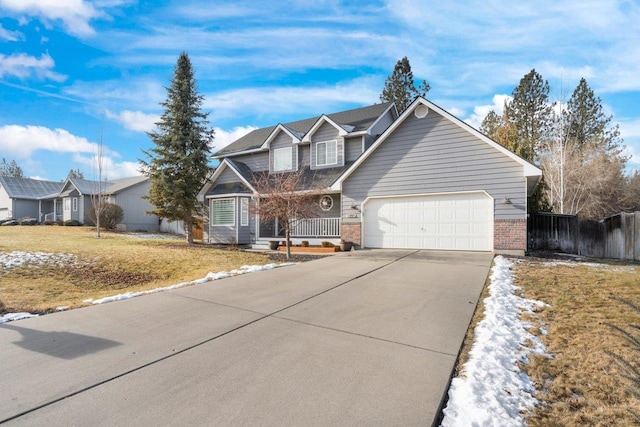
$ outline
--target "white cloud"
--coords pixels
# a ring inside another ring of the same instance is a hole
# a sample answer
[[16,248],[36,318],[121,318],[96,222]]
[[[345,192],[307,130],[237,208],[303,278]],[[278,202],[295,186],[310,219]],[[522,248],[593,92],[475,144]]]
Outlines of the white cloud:
[[17,41],[24,40],[24,34],[18,31],[13,31],[5,29],[0,23],[0,40],[13,41]]
[[24,16],[39,18],[46,25],[50,25],[51,21],[61,21],[67,32],[73,35],[80,36],[87,36],[95,33],[89,22],[93,19],[106,16],[102,12],[96,9],[90,2],[83,0],[0,0],[0,7],[10,12]]
[[62,153],[90,153],[97,152],[98,145],[89,141],[85,138],[76,136],[63,129],[51,129],[40,126],[0,125],[0,151],[9,157],[23,159],[27,158],[37,151],[41,150]]
[[64,81],[67,77],[51,70],[55,67],[54,61],[48,53],[44,54],[39,58],[21,53],[15,53],[8,56],[0,54],[0,77],[7,75],[17,77],[23,79],[34,75],[39,78],[52,80],[58,82]]
[[357,104],[364,105],[379,101],[379,89],[382,85],[378,78],[361,78],[354,80],[333,85],[298,87],[289,86],[239,89],[224,92],[205,95],[204,109],[212,110],[212,117],[232,117],[238,115],[275,115],[280,117],[294,113],[305,114],[305,111],[311,111],[313,116],[325,113],[333,113],[336,105],[345,104]]
[[155,123],[160,119],[160,115],[154,114],[147,114],[140,111],[136,111],[124,110],[118,113],[115,113],[109,110],[106,110],[106,116],[109,118],[114,119],[122,124],[128,129],[141,132],[146,132],[150,131],[155,127]]
[[166,98],[167,93],[162,84],[154,80],[148,79],[124,79],[120,80],[86,81],[76,81],[71,86],[64,88],[65,95],[84,100],[88,103],[95,104],[97,103],[112,110],[119,110],[119,107],[125,105],[127,111],[143,110],[147,110],[151,107],[156,106],[160,107],[159,103]]
[[[126,161],[117,161],[107,154],[102,157],[102,164],[103,174],[107,180],[129,177],[141,175],[140,170],[140,164],[136,162]],[[88,156],[84,156],[76,153],[73,157],[73,161],[84,166],[84,170],[92,171],[88,174],[84,174],[87,179],[96,179],[97,174],[92,172],[97,170],[98,160],[96,155]]]
[[252,131],[258,128],[250,126],[243,127],[239,126],[227,131],[226,131],[218,127],[214,127],[215,133],[215,137],[213,143],[213,152],[217,152],[231,143]]
[[491,110],[495,111],[497,115],[501,116],[503,114],[505,101],[511,101],[512,99],[511,95],[501,94],[495,94],[492,99],[492,104],[481,105],[473,107],[473,113],[467,118],[465,120],[468,124],[477,129],[479,129],[482,122],[486,116]]

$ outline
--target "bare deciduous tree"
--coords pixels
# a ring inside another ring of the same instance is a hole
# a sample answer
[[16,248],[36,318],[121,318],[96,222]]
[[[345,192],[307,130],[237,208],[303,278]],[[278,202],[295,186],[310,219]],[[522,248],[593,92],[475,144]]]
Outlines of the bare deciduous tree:
[[290,240],[292,225],[298,220],[317,216],[317,212],[313,209],[315,199],[320,193],[314,190],[304,190],[309,187],[303,168],[297,171],[271,175],[267,172],[255,175],[254,188],[258,194],[256,202],[252,206],[251,210],[259,215],[261,220],[278,221],[285,234],[287,259],[290,259],[290,250],[291,244]]

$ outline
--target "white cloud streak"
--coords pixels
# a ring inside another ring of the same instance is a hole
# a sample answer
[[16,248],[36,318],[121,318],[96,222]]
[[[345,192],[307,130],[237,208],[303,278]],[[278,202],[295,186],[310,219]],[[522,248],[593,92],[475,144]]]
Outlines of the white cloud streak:
[[141,111],[136,111],[124,110],[118,113],[115,113],[109,110],[106,110],[106,116],[111,119],[114,119],[128,129],[141,132],[147,132],[152,130],[155,128],[155,124],[160,119],[160,115],[154,114],[147,114]]
[[61,82],[66,80],[67,76],[51,71],[55,66],[55,62],[48,53],[44,54],[39,58],[22,53],[15,53],[8,56],[0,54],[0,77],[8,76],[12,76],[24,79],[34,76],[41,79],[46,79]]
[[61,153],[90,153],[97,152],[98,144],[89,141],[85,138],[76,136],[63,129],[51,129],[41,126],[4,125],[6,126],[0,126],[0,151],[5,155],[13,158],[24,159],[29,157],[39,150]]
[[[106,155],[101,158],[103,169],[103,173],[107,180],[129,177],[141,175],[140,168],[140,164],[136,162],[126,161],[118,161],[110,156]],[[84,170],[93,171],[96,170],[96,165],[98,165],[98,159],[96,155],[88,156],[84,156],[80,154],[73,154],[73,161],[78,164],[82,165]],[[85,174],[87,179],[98,179],[92,175],[92,172]]]
[[83,0],[0,0],[0,7],[5,10],[19,16],[33,17],[41,20],[45,25],[50,26],[52,22],[61,22],[68,33],[73,35],[82,37],[93,35],[94,31],[89,22],[93,19],[106,16],[102,12],[96,9],[90,2]]
[[10,41],[14,42],[16,41],[20,41],[25,39],[24,34],[18,31],[13,31],[5,29],[0,23],[0,40]]

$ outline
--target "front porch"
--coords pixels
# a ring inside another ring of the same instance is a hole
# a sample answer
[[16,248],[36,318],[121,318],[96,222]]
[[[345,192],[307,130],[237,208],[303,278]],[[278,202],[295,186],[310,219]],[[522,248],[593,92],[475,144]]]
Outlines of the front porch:
[[[324,242],[329,242],[335,245],[339,245],[341,232],[341,218],[307,218],[293,221],[291,231],[291,245],[301,245],[304,240],[311,246],[319,246]],[[252,246],[256,249],[268,249],[269,241],[285,241],[284,231],[281,231],[277,234],[269,231],[282,230],[277,221],[273,227],[265,226],[260,226],[260,233]]]

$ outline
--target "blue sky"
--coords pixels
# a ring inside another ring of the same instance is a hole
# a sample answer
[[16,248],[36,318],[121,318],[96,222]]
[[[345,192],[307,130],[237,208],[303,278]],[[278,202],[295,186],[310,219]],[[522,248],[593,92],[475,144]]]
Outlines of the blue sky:
[[18,162],[26,176],[54,180],[64,179],[70,169],[80,168],[87,178],[94,178],[96,143],[103,141],[108,179],[138,174],[138,161],[152,144],[145,133],[159,117],[178,55],[185,50],[192,60],[200,92],[205,98],[204,107],[216,132],[215,151],[251,129],[376,103],[385,81],[398,59],[408,56],[417,82],[426,79],[432,86],[427,98],[476,127],[492,107],[501,111],[502,103],[524,75],[534,68],[551,84],[551,99],[568,98],[583,76],[621,129],[630,159],[628,170],[640,169],[640,1],[586,0],[579,3],[564,0],[459,2],[392,0],[371,1],[305,0],[280,1],[112,0],[0,0],[0,156]]

